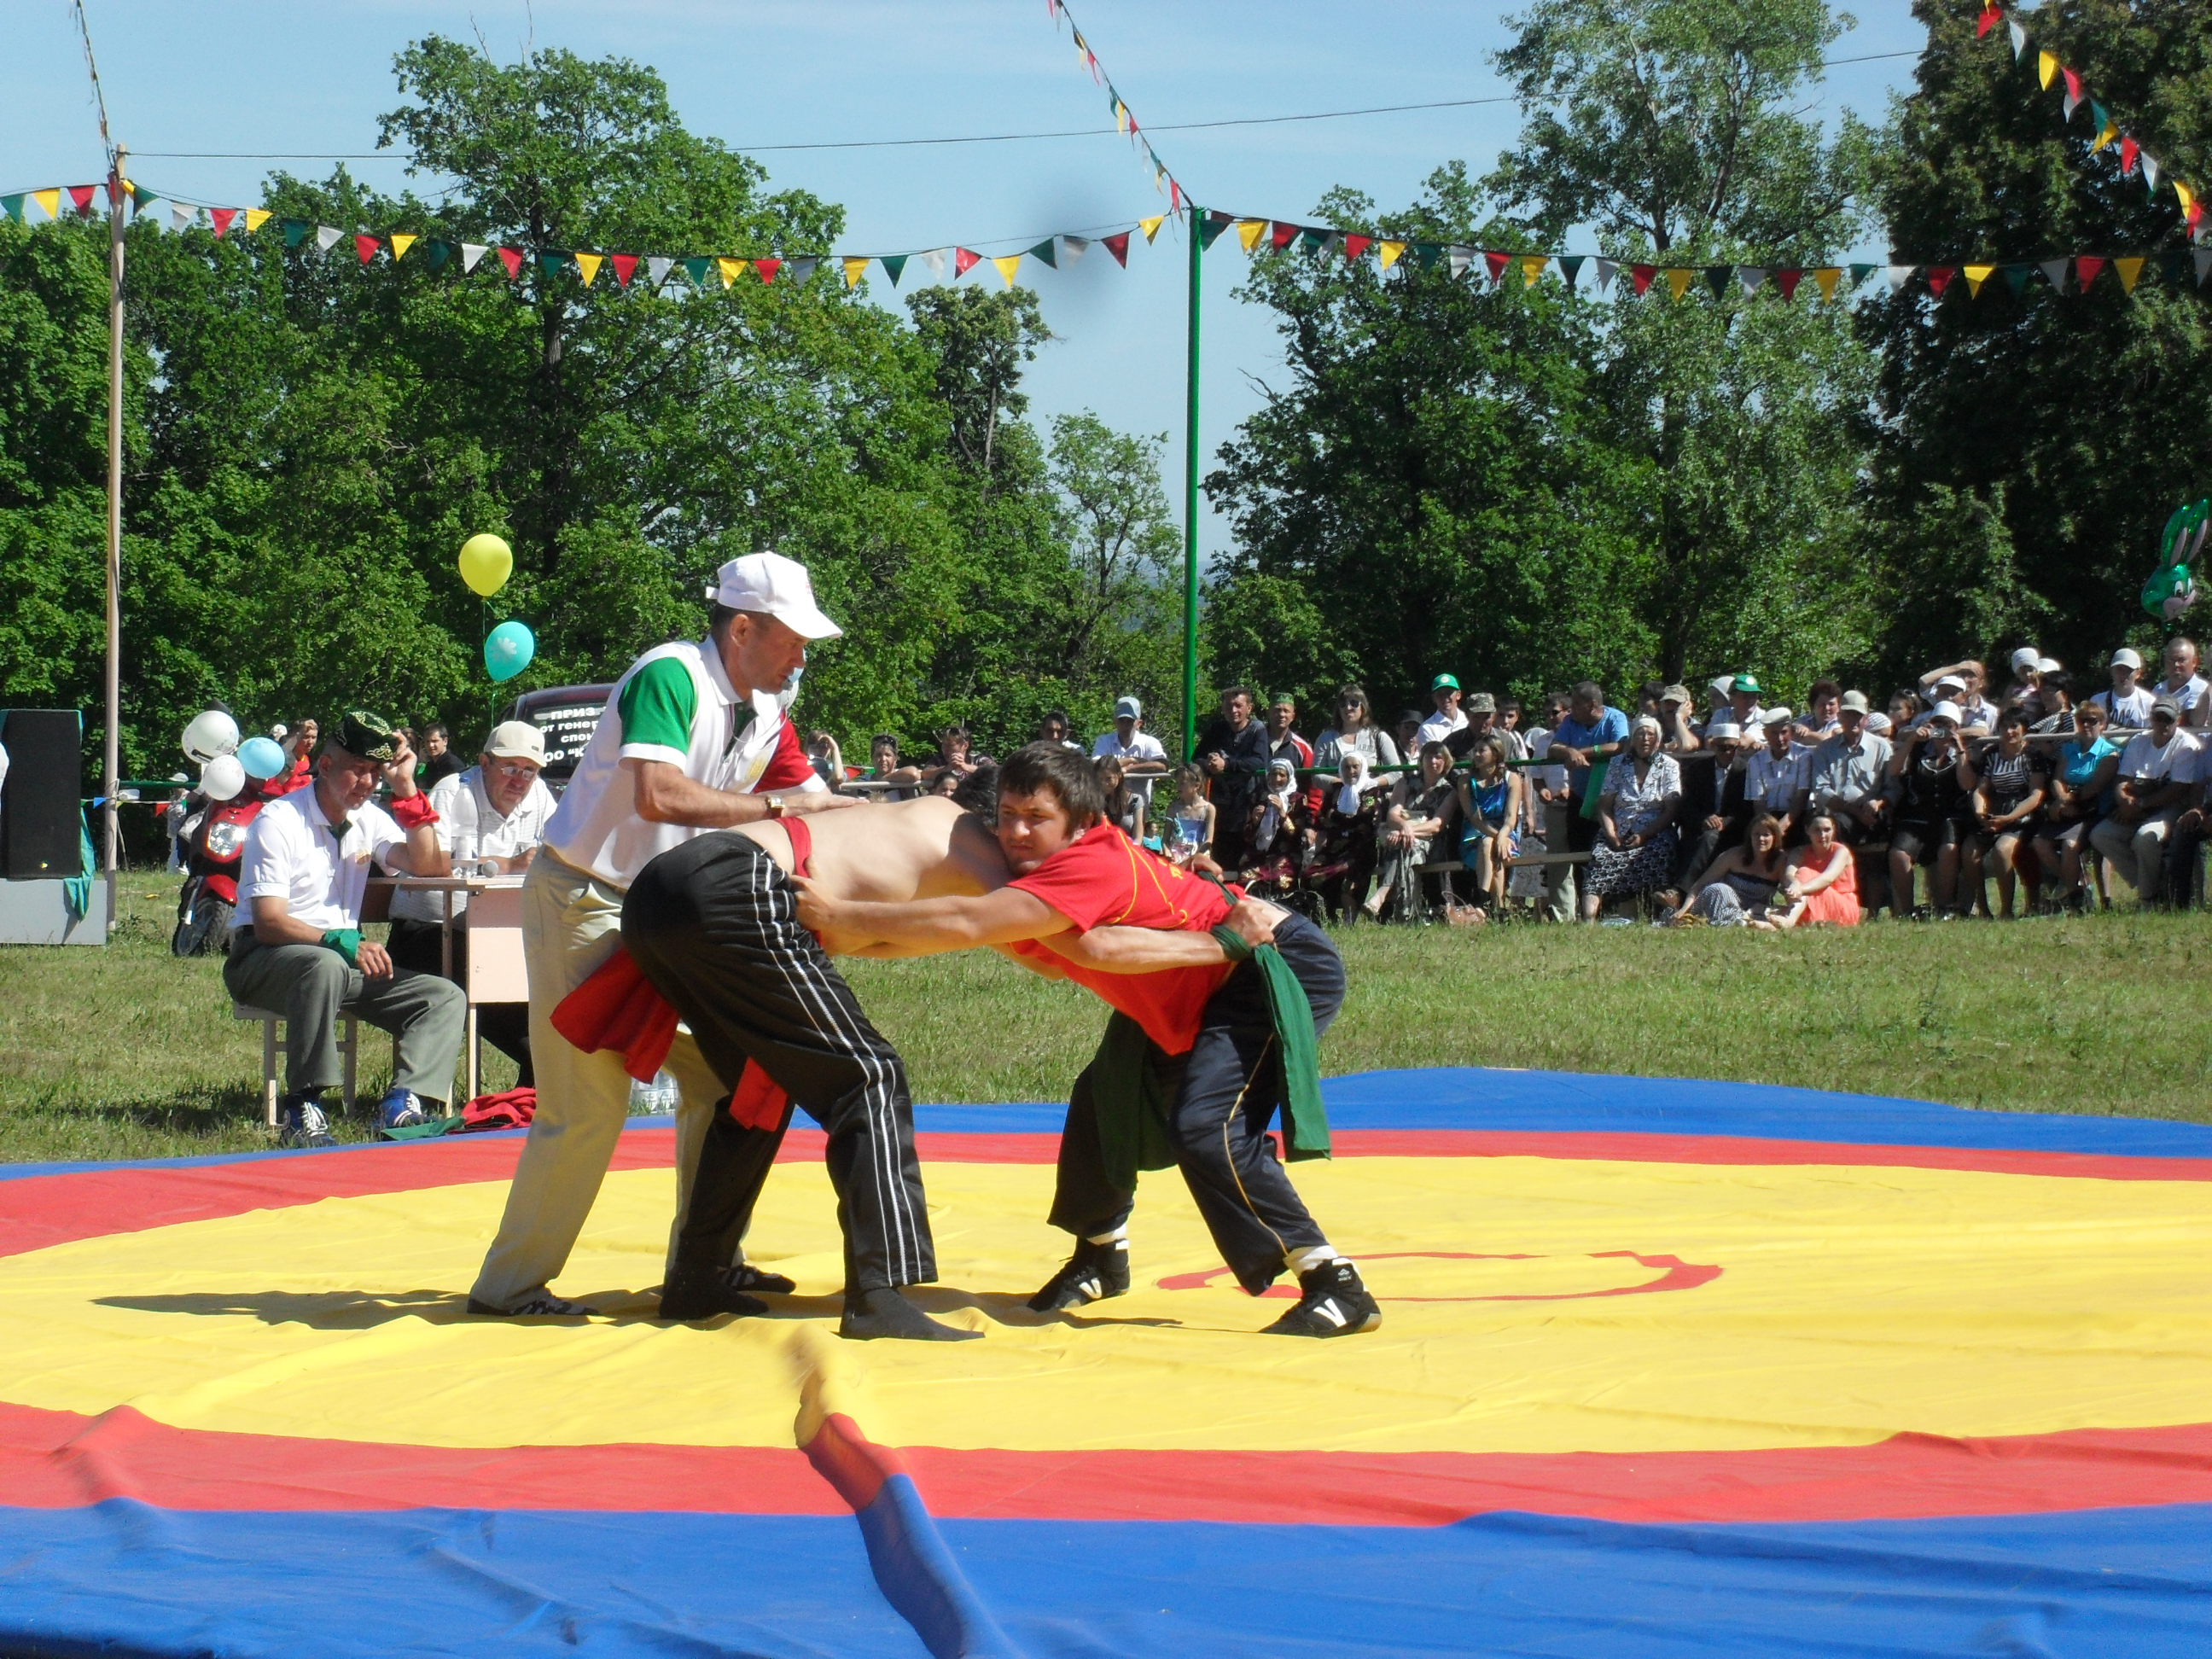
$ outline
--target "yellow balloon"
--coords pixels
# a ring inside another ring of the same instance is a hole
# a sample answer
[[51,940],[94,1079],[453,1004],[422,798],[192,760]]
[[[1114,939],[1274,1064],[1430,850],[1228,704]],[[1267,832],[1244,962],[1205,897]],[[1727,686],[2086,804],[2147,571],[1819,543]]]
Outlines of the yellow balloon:
[[508,580],[513,570],[513,558],[508,543],[495,534],[481,533],[470,538],[459,550],[459,569],[466,586],[478,595],[488,598],[498,592]]

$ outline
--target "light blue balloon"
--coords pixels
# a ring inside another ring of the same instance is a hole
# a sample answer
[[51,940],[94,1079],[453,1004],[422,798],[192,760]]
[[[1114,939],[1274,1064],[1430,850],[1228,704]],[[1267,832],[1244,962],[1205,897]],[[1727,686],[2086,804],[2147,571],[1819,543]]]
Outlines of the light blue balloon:
[[493,628],[484,644],[484,660],[489,675],[495,683],[505,682],[525,672],[533,659],[535,649],[534,634],[526,623],[511,618]]
[[257,736],[246,740],[235,752],[247,776],[257,781],[266,781],[284,771],[289,763],[281,746],[266,736]]

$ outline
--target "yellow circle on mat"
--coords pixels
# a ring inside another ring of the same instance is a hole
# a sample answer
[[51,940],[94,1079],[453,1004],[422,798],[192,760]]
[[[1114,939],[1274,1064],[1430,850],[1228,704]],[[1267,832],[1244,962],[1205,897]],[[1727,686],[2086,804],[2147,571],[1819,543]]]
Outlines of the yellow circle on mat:
[[[966,1345],[842,1344],[833,1336],[840,1259],[830,1194],[818,1164],[779,1167],[753,1232],[754,1258],[793,1273],[802,1291],[780,1317],[674,1328],[651,1320],[672,1194],[665,1170],[613,1175],[559,1289],[617,1313],[586,1325],[470,1320],[462,1303],[506,1194],[497,1182],[336,1200],[66,1244],[0,1261],[0,1400],[91,1414],[124,1403],[178,1427],[455,1447],[611,1442],[791,1446],[804,1372],[884,1443],[1031,1450],[1152,1448],[1555,1452],[1723,1449],[1870,1443],[1901,1431],[1984,1437],[2201,1421],[2212,1398],[2212,1303],[2203,1292],[2212,1233],[2212,1185],[1836,1166],[1736,1167],[1520,1158],[1358,1158],[1297,1165],[1294,1179],[1337,1246],[1362,1259],[1387,1315],[1378,1333],[1328,1343],[1258,1335],[1287,1303],[1246,1298],[1230,1285],[1174,1171],[1146,1176],[1133,1233],[1137,1291],[1062,1321],[1026,1315],[1020,1304],[1062,1259],[1066,1239],[1042,1224],[1053,1173],[1048,1166],[933,1164],[925,1169],[943,1283],[915,1293],[933,1311],[988,1333]],[[1689,1288],[1591,1297],[1667,1276],[1636,1256],[1720,1270]]]

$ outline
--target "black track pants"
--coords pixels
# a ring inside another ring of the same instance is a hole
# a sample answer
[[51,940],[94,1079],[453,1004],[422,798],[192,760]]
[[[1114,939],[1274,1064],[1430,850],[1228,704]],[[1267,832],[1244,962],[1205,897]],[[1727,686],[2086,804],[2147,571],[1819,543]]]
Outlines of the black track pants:
[[[866,1290],[933,1281],[937,1270],[913,1139],[912,1108],[902,1060],[871,1024],[815,938],[795,921],[796,890],[757,842],[728,832],[702,835],[648,862],[629,889],[623,910],[623,939],[643,973],[678,1010],[726,1089],[733,1090],[747,1062],[758,1062],[828,1133],[827,1164],[844,1234],[848,1289]],[[702,1260],[706,1238],[742,1232],[782,1133],[743,1129],[720,1114],[710,1134],[690,1201],[679,1261]]]
[[[1284,1272],[1285,1253],[1325,1243],[1266,1136],[1282,1090],[1281,1058],[1264,981],[1255,963],[1238,967],[1206,1006],[1200,1036],[1186,1055],[1168,1056],[1154,1046],[1149,1058],[1170,1107],[1170,1130],[1179,1167],[1225,1263],[1248,1291],[1256,1295]],[[1074,1085],[1061,1140],[1051,1224],[1081,1237],[1101,1233],[1127,1221],[1135,1194],[1114,1188],[1105,1176],[1087,1069]],[[1340,958],[1323,929],[1294,915],[1277,927],[1276,945],[1307,994],[1319,1036],[1342,1006],[1346,982]]]

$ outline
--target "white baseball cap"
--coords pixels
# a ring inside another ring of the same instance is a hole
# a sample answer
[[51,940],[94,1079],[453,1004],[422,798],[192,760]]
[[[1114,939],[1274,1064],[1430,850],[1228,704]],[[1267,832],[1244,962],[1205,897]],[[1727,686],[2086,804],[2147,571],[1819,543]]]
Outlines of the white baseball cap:
[[1939,720],[1947,720],[1955,726],[1962,721],[1962,712],[1958,704],[1949,700],[1946,699],[1936,702],[1925,718],[1930,722]]
[[717,572],[717,584],[708,595],[719,605],[730,609],[772,616],[809,641],[839,636],[842,631],[816,605],[808,573],[801,564],[773,552],[760,552],[727,562]]
[[1778,725],[1786,725],[1793,720],[1793,711],[1785,705],[1763,711],[1760,725],[1770,728]]
[[1956,674],[1946,674],[1936,682],[1935,689],[1940,691],[1944,686],[1954,686],[1962,691],[1966,689],[1966,683],[1963,678]]
[[1715,677],[1709,684],[1709,689],[1713,691],[1724,696],[1729,693],[1735,677],[1731,674],[1724,674]]
[[2040,671],[2041,654],[2036,647],[2024,647],[2014,651],[2011,658],[2011,665],[2015,672],[2026,669]]
[[492,730],[486,742],[483,752],[500,758],[528,760],[542,767],[546,760],[543,734],[538,726],[529,722],[517,720],[502,722]]
[[2128,667],[2140,672],[2143,665],[2143,659],[2136,651],[2130,647],[2123,647],[2114,653],[2111,660],[2113,665]]
[[1142,718],[1142,708],[1139,700],[1133,696],[1125,696],[1117,700],[1114,712],[1115,720],[1125,718],[1138,720]]

